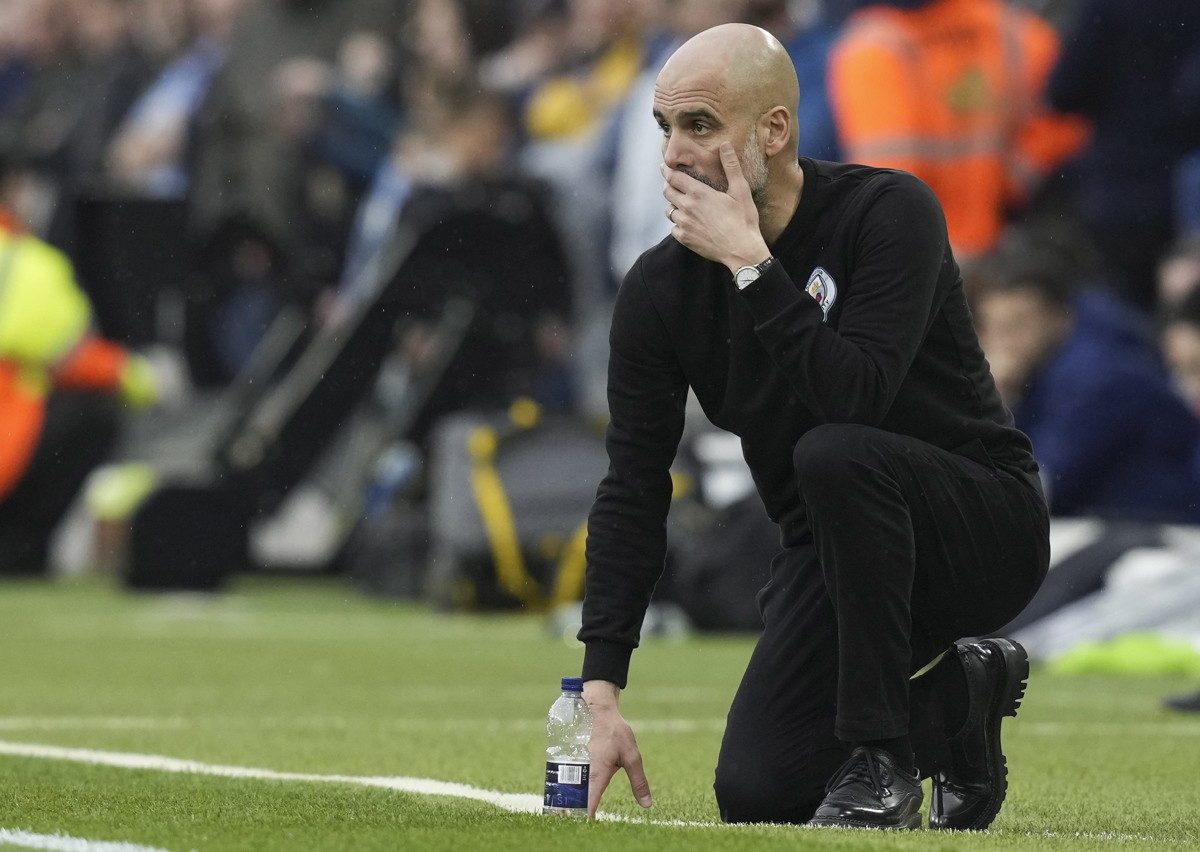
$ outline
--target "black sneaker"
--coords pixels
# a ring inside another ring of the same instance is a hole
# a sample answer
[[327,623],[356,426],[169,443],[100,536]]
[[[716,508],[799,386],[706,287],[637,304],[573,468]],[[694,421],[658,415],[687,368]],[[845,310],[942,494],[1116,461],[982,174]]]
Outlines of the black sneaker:
[[921,805],[922,793],[919,777],[896,766],[891,755],[885,750],[862,746],[855,748],[827,786],[825,798],[808,824],[818,826],[882,829],[919,829],[922,825]]
[[1170,696],[1163,699],[1163,706],[1169,709],[1187,712],[1200,712],[1200,691],[1192,693]]
[[1004,716],[1015,716],[1025,691],[1029,670],[1027,654],[1020,644],[1007,639],[995,638],[972,643],[957,643],[955,649],[964,668],[968,689],[968,715],[962,729],[948,741],[951,765],[932,776],[929,828],[948,830],[980,830],[989,826],[1000,811],[1007,791],[1007,765],[1001,746],[1001,723]]

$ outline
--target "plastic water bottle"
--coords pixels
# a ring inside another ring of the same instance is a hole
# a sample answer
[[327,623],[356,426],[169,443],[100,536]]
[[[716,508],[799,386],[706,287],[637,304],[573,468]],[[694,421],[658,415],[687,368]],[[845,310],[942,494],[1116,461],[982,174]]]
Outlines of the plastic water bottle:
[[593,726],[592,713],[582,695],[583,681],[578,677],[563,677],[561,683],[562,693],[550,708],[547,719],[546,777],[543,813],[586,818],[590,770],[590,755],[588,746]]

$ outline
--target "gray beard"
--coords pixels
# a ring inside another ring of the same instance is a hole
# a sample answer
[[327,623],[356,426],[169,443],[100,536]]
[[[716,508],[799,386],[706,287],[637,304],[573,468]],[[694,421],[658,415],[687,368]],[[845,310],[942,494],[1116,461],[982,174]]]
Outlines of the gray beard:
[[[752,134],[741,154],[740,160],[744,175],[750,187],[752,197],[756,206],[761,209],[764,193],[768,180],[768,166],[759,144],[757,134]],[[718,191],[724,193],[728,192],[728,180],[722,175],[720,182],[692,169],[681,168],[680,171]]]

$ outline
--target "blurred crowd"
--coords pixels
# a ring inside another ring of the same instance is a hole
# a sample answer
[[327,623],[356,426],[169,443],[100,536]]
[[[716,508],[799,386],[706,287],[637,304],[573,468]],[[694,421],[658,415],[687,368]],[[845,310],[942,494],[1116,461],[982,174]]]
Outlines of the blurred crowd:
[[[927,181],[942,201],[987,355],[1018,425],[1032,435],[1055,514],[1200,522],[1200,6],[1192,0],[623,0],[3,0],[0,13],[0,424],[6,432],[0,479],[0,574],[44,571],[44,547],[27,545],[69,502],[99,458],[78,448],[78,399],[87,399],[96,447],[133,406],[152,405],[163,392],[155,372],[164,351],[178,359],[191,391],[221,390],[243,374],[281,313],[299,314],[312,328],[331,328],[374,305],[402,272],[405,319],[396,335],[397,357],[422,361],[450,296],[469,294],[483,309],[462,349],[469,353],[430,401],[414,437],[448,411],[530,396],[546,409],[589,417],[603,414],[608,309],[620,279],[639,253],[668,234],[659,172],[661,131],[651,116],[654,77],[666,56],[686,38],[713,25],[738,20],[765,27],[787,47],[801,80],[797,120],[801,155],[903,168]],[[21,276],[79,313],[48,342],[23,349],[10,329],[50,323],[18,297]],[[388,265],[399,228],[421,237],[456,216],[475,218],[412,251],[402,271]],[[108,345],[106,364],[81,381],[72,370],[85,342]],[[46,480],[56,481],[57,499],[42,497]]]

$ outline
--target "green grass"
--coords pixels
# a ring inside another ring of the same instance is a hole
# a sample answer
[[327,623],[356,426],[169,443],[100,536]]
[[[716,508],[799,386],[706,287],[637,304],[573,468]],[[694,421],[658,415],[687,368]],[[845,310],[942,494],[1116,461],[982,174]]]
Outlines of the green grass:
[[[517,615],[445,615],[417,606],[366,599],[337,580],[240,579],[227,594],[209,598],[129,595],[114,582],[98,580],[0,584],[0,741],[164,756],[212,764],[327,776],[408,776],[458,782],[505,793],[540,794],[545,713],[561,675],[578,672],[582,649],[573,641],[551,635],[540,618]],[[1196,848],[1200,843],[1200,719],[1159,710],[1161,695],[1196,687],[1187,679],[1054,675],[1036,670],[1020,717],[1005,723],[1012,784],[1005,808],[990,832],[973,834],[844,832],[780,826],[724,828],[718,822],[710,784],[726,708],[752,646],[746,637],[697,637],[682,641],[650,640],[637,653],[623,709],[637,731],[656,801],[649,820],[712,823],[698,826],[651,824],[632,801],[624,776],[617,776],[603,807],[632,821],[579,823],[502,810],[484,802],[387,790],[346,782],[251,779],[91,765],[73,761],[0,755],[0,829],[140,844],[178,852],[238,850],[583,850],[980,849],[1091,850]]]

